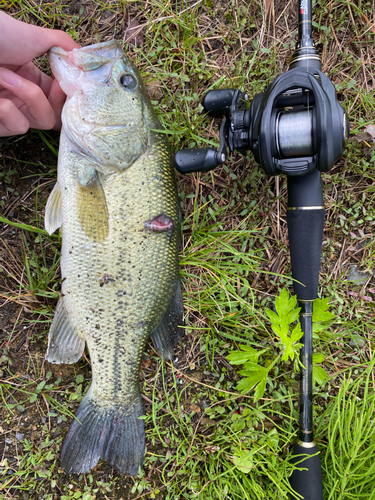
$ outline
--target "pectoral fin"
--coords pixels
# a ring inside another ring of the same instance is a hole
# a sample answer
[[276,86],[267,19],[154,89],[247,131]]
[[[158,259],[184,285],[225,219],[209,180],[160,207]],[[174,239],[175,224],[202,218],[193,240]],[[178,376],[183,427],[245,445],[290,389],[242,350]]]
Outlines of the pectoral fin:
[[155,347],[163,359],[172,359],[174,348],[180,339],[182,332],[181,326],[183,323],[183,306],[180,281],[178,281],[175,295],[167,310],[167,311],[159,325],[151,332],[151,338]]
[[45,228],[47,232],[51,235],[54,231],[60,227],[63,221],[61,199],[61,193],[58,181],[56,183],[49,197],[46,205],[45,216]]
[[46,360],[52,363],[58,364],[63,363],[72,364],[79,360],[82,355],[85,345],[85,341],[72,323],[66,311],[64,304],[63,299],[60,299],[57,305],[54,318],[49,332],[48,347],[47,349]]
[[77,194],[78,195],[77,202],[78,219],[84,232],[90,239],[98,242],[102,242],[107,238],[109,229],[108,220],[108,213],[105,193],[98,177],[97,171],[88,181],[84,183],[80,182]]

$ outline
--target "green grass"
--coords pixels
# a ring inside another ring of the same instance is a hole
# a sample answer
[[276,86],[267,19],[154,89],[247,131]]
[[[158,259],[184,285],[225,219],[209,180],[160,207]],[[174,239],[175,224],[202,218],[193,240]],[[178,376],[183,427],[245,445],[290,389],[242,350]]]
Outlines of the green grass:
[[326,492],[328,500],[335,498],[339,500],[344,499],[352,500],[363,499],[373,499],[375,482],[374,477],[374,471],[375,465],[373,460],[375,444],[373,429],[373,422],[375,407],[375,397],[373,375],[374,360],[359,377],[352,372],[346,375],[341,385],[338,395],[321,417],[317,431],[326,433],[328,442],[324,444],[326,449],[323,465],[326,476]]
[[[285,213],[287,194],[285,178],[266,178],[251,156],[232,156],[223,167],[209,173],[177,177],[183,220],[183,241],[180,264],[184,295],[186,332],[171,364],[163,364],[149,345],[142,367],[142,392],[145,396],[147,449],[144,472],[136,478],[120,477],[102,462],[89,474],[68,477],[60,468],[59,455],[64,434],[80,400],[88,389],[91,376],[87,357],[72,366],[46,365],[44,358],[48,330],[60,285],[59,264],[60,236],[48,236],[44,229],[44,206],[56,175],[57,134],[35,131],[21,138],[0,140],[4,168],[1,174],[0,296],[4,313],[0,358],[1,438],[5,456],[0,456],[0,500],[111,499],[287,499],[292,468],[288,456],[298,428],[298,377],[292,360],[281,360],[281,348],[265,309],[273,310],[273,302],[283,289],[292,290]],[[335,84],[340,102],[349,111],[352,137],[342,158],[330,173],[324,175],[325,203],[327,209],[319,297],[328,298],[333,318],[314,333],[314,354],[330,378],[316,384],[314,402],[315,435],[321,450],[326,500],[373,499],[374,493],[372,416],[374,409],[373,363],[375,282],[372,274],[366,284],[356,284],[345,280],[349,267],[355,263],[362,271],[373,272],[374,254],[375,195],[373,179],[375,156],[372,143],[357,142],[353,137],[374,121],[375,106],[372,67],[374,57],[371,3],[317,2],[314,11],[314,36],[323,58],[323,69]],[[296,18],[293,6],[274,3],[266,17],[262,2],[229,2],[93,1],[86,5],[57,2],[37,4],[24,0],[9,0],[2,8],[17,18],[43,26],[64,29],[82,44],[104,41],[114,36],[122,41],[127,17],[136,18],[143,29],[144,44],[140,48],[128,44],[124,49],[140,69],[155,108],[167,132],[173,152],[184,147],[218,146],[218,122],[203,115],[201,101],[207,90],[226,87],[246,89],[250,97],[264,90],[279,73],[285,70],[295,42]],[[236,389],[242,377],[226,357],[244,345],[259,353],[258,364],[269,369],[264,395],[257,402],[253,391],[243,394]],[[45,57],[37,63],[48,71]]]

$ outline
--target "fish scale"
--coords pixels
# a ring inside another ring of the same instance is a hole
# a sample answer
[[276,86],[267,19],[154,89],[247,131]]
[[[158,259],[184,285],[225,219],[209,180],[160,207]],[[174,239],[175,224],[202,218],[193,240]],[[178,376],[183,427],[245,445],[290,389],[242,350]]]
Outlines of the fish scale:
[[[70,473],[88,472],[102,457],[122,472],[137,474],[143,460],[144,448],[143,410],[139,386],[140,362],[149,335],[163,357],[170,358],[179,336],[179,326],[182,322],[182,303],[179,279],[178,256],[180,241],[179,203],[169,147],[165,136],[152,130],[162,128],[152,108],[138,72],[114,42],[73,50],[73,57],[61,49],[52,50],[50,58],[52,68],[68,98],[65,107],[59,153],[58,181],[46,206],[46,228],[50,232],[62,225],[62,293],[50,331],[47,360],[56,363],[78,361],[86,342],[91,359],[92,381],[90,388],[80,405],[66,437],[61,454],[62,466]],[[138,81],[135,92],[125,91],[118,85],[122,70]],[[109,52],[113,57],[102,68],[104,57],[95,62],[98,54]],[[129,130],[126,145],[132,144],[129,150],[121,144],[125,129]],[[90,55],[86,70],[73,64],[78,59],[84,68],[86,55]],[[95,83],[95,70],[101,83]],[[121,108],[131,113],[118,114]],[[84,79],[89,72],[88,84]]]

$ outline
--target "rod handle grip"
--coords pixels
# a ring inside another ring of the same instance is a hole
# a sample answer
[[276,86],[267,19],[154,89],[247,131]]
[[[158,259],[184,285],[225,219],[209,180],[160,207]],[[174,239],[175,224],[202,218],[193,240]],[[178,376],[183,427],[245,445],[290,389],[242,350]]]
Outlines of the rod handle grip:
[[[295,442],[292,461],[297,466],[307,470],[294,470],[290,478],[290,483],[294,491],[303,497],[304,500],[323,500],[323,482],[320,455],[314,455],[319,452],[317,444],[310,448],[306,448]],[[291,494],[291,500],[301,499],[295,495]],[[296,455],[309,455],[309,457],[298,456]]]
[[316,171],[303,176],[288,177],[288,200],[287,221],[292,272],[294,292],[299,300],[311,301],[316,299],[318,291],[320,264],[323,236],[325,212],[323,204],[323,187],[320,172]]

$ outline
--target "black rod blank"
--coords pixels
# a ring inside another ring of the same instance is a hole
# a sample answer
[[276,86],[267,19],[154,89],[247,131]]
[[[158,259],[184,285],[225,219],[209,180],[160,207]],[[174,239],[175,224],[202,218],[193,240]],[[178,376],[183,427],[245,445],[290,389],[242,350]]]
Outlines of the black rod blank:
[[301,369],[300,386],[300,430],[299,437],[302,442],[307,443],[311,443],[313,440],[313,423],[312,400],[313,391],[312,370],[312,316],[313,306],[312,302],[299,302],[299,306],[301,307],[300,318],[301,328],[303,332],[302,342],[303,346],[300,352],[300,361],[306,369]]
[[300,42],[304,39],[311,39],[312,29],[312,9],[311,0],[308,1],[304,0],[299,0],[298,24],[298,37]]

